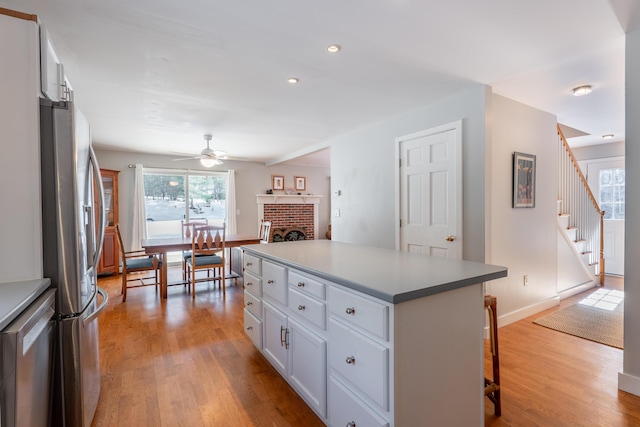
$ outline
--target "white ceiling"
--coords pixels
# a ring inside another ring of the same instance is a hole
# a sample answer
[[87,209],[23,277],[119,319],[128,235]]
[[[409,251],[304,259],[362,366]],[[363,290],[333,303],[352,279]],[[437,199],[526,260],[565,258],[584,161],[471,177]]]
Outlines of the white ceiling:
[[[481,83],[490,85],[496,93],[557,115],[559,122],[590,135],[571,139],[573,146],[603,143],[602,134],[614,133],[614,142],[624,140],[624,32],[639,22],[637,0],[547,0],[525,1],[501,0],[323,0],[243,0],[231,1],[209,0],[0,0],[0,6],[38,15],[48,29],[75,92],[76,102],[91,122],[95,144],[100,148],[166,154],[179,153],[198,154],[205,145],[202,134],[213,133],[212,147],[237,158],[273,164],[324,148],[328,139],[433,102]],[[571,88],[583,84],[592,84],[593,94],[579,98],[570,96]],[[308,165],[329,161],[325,150],[301,161]],[[342,45],[342,52],[330,55],[325,48],[333,42]],[[296,86],[286,82],[291,75],[301,79]]]

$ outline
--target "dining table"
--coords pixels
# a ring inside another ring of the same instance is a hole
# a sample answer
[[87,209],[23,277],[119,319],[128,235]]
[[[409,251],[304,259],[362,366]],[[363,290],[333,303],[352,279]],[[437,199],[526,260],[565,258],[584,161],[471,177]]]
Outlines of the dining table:
[[[189,237],[169,237],[167,238],[151,238],[142,240],[141,245],[147,254],[161,254],[161,266],[160,289],[161,299],[166,299],[169,284],[168,281],[167,252],[187,251],[192,249],[192,239]],[[257,244],[261,242],[259,236],[238,234],[227,234],[225,238],[225,248],[229,248],[238,247],[244,245]]]

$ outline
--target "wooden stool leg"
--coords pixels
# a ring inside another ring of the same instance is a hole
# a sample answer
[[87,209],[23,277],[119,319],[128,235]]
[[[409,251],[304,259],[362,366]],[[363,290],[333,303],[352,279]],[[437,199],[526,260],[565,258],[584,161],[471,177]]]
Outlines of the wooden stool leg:
[[493,379],[491,380],[485,378],[485,396],[487,396],[494,405],[495,413],[496,416],[501,416],[500,382],[499,363],[498,338],[497,315],[497,304],[496,297],[488,295],[486,295],[484,301],[485,308],[488,310],[489,318],[489,323],[493,373]]

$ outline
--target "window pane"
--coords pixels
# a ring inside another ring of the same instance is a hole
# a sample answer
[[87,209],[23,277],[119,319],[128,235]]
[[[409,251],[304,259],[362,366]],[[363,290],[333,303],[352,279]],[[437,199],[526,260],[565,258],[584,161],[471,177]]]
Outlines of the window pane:
[[226,214],[226,176],[192,176],[189,176],[189,219],[207,219],[210,224],[221,225],[225,222]]
[[147,225],[148,237],[153,238],[160,238],[180,235],[180,220],[184,219],[185,211],[185,189],[184,184],[185,180],[185,176],[174,175],[145,174],[144,178],[145,188],[145,205],[147,220]]
[[625,170],[623,169],[616,169],[615,172],[614,184],[620,185],[621,184],[625,184]]
[[625,205],[623,204],[615,204],[614,207],[614,215],[615,219],[621,219],[621,220],[625,219]]
[[612,201],[612,194],[613,190],[612,187],[601,187],[600,190],[600,202],[601,204],[608,203]]
[[612,204],[610,203],[602,203],[600,206],[601,209],[605,211],[604,219],[611,219],[613,218],[612,213]]
[[602,169],[604,170],[600,170],[600,186],[604,186],[611,185],[612,181],[612,170],[610,169]]
[[623,186],[615,186],[614,189],[614,196],[613,201],[616,202],[620,202],[624,203],[625,201],[625,187]]

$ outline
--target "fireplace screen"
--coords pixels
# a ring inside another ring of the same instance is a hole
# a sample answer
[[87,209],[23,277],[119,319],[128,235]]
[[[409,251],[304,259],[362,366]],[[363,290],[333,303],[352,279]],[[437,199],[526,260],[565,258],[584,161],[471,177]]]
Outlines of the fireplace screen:
[[278,228],[273,230],[272,241],[276,242],[306,240],[306,232],[304,227],[285,227],[283,228]]

